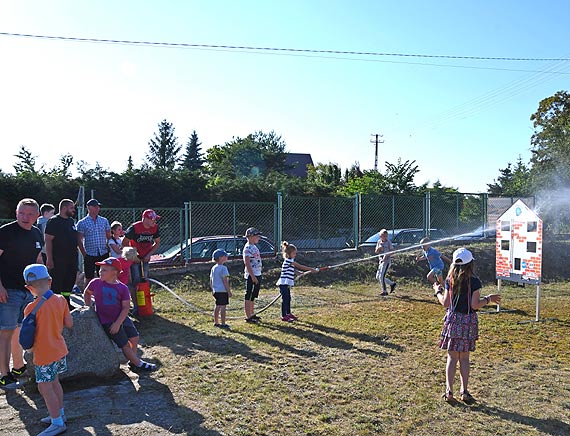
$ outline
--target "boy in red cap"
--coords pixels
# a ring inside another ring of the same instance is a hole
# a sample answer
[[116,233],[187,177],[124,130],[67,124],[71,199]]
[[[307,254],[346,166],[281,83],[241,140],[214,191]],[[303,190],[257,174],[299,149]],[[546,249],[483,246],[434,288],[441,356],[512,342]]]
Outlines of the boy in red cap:
[[90,306],[93,298],[95,302],[95,310],[100,322],[108,336],[115,342],[129,361],[129,367],[134,371],[141,370],[152,371],[156,369],[156,365],[142,360],[137,356],[139,337],[139,333],[128,315],[130,307],[130,294],[127,285],[118,280],[121,270],[121,263],[118,258],[110,257],[96,264],[100,266],[100,278],[96,278],[90,281],[84,292],[84,302],[86,306]]
[[[153,209],[148,209],[143,212],[141,221],[135,222],[128,228],[122,241],[122,247],[130,246],[136,248],[137,252],[137,258],[130,268],[133,289],[136,289],[136,285],[149,276],[149,263],[151,255],[154,254],[160,245],[160,236],[159,227],[156,222],[160,217]],[[138,311],[136,296],[133,291],[132,299],[134,308],[133,313],[136,315]],[[141,273],[141,269],[144,269],[144,277]]]

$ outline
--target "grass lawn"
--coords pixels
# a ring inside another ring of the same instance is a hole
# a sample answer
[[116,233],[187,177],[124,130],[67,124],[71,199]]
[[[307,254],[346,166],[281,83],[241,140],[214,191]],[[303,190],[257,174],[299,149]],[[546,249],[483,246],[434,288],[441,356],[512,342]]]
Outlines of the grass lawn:
[[[293,312],[301,318],[293,324],[280,321],[279,302],[262,314],[261,325],[246,324],[242,318],[242,290],[236,287],[230,305],[231,331],[215,329],[208,314],[194,312],[163,290],[157,290],[155,302],[156,315],[139,323],[146,355],[161,362],[162,368],[151,376],[168,387],[188,426],[184,431],[197,435],[370,435],[374,434],[415,435],[570,435],[570,285],[563,283],[542,285],[541,317],[557,319],[536,323],[518,324],[535,318],[535,287],[506,286],[503,291],[503,308],[515,311],[480,315],[480,338],[471,359],[470,391],[478,401],[474,406],[446,404],[441,398],[445,385],[445,353],[436,347],[444,311],[432,296],[427,284],[401,283],[394,295],[380,300],[377,283],[362,283],[327,286],[300,286],[293,288]],[[179,296],[210,313],[214,299],[198,285],[190,289],[187,281],[167,283]],[[257,307],[271,300],[277,289],[267,285]],[[458,398],[459,382],[457,378],[454,392]],[[203,418],[199,423],[195,419],[197,414]]]

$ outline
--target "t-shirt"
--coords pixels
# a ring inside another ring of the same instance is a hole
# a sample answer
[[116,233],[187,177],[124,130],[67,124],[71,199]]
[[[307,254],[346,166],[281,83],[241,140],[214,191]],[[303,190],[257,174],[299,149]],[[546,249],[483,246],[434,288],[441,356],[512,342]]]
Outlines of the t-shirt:
[[[42,237],[45,233],[45,231],[46,225],[49,220],[49,218],[42,216],[40,216],[37,220],[36,225],[40,230],[42,233]],[[46,253],[45,249],[45,245],[44,245],[41,250],[44,254]]]
[[130,280],[130,268],[133,263],[133,261],[128,260],[122,257],[117,257],[121,264],[122,270],[122,271],[119,275],[118,280],[127,285],[129,284]]
[[[64,296],[54,294],[45,301],[36,313],[36,326],[33,350],[33,359],[34,365],[46,365],[59,360],[68,354],[68,350],[62,334],[65,318],[69,313],[69,306]],[[32,311],[42,298],[38,298],[26,306],[24,312],[25,317]]]
[[293,286],[295,282],[294,283],[295,275],[295,267],[293,266],[294,258],[285,258],[282,264],[281,274],[276,284],[279,285],[286,285]]
[[48,221],[45,229],[45,233],[54,237],[52,241],[52,255],[57,266],[58,263],[72,264],[76,265],[78,262],[77,258],[78,254],[77,245],[78,247],[77,229],[73,218],[64,218],[57,214]]
[[221,264],[216,264],[211,268],[210,278],[210,282],[212,289],[213,293],[218,293],[227,292],[224,282],[224,277],[229,277],[229,273],[228,269],[225,265]]
[[0,278],[5,289],[18,289],[25,290],[25,282],[23,276],[23,272],[26,266],[37,262],[39,254],[43,245],[43,239],[41,231],[33,225],[30,231],[23,228],[16,221],[0,226],[0,250],[4,251],[0,258]]
[[110,256],[118,258],[121,256],[122,250],[122,238],[117,239],[111,238],[109,238],[107,244],[108,244]]
[[89,282],[86,289],[89,289],[93,294],[95,302],[95,310],[102,325],[114,323],[122,310],[122,302],[126,300],[130,302],[130,295],[128,287],[123,283],[119,281],[112,283],[108,283],[99,278],[95,278]]
[[[251,244],[247,242],[244,247],[243,252],[243,256],[244,262],[247,257],[249,257],[252,270],[255,276],[261,276],[262,272],[262,263],[261,256],[260,252],[258,248],[255,244]],[[246,279],[250,276],[246,266],[244,270],[244,276]]]
[[429,263],[430,269],[436,269],[443,270],[444,268],[444,263],[442,259],[441,260],[441,255],[439,251],[434,248],[430,246],[428,250],[423,252],[425,257]]
[[148,229],[144,227],[142,221],[138,221],[130,226],[125,233],[125,237],[129,239],[129,245],[136,248],[140,259],[144,257],[151,251],[155,239],[160,238],[159,228],[156,224]]
[[[473,292],[482,288],[482,284],[479,278],[472,276],[470,278],[471,294],[469,294],[469,290],[466,282],[461,288],[460,296],[451,294],[451,302],[450,309],[454,312],[464,313],[465,314],[469,312],[470,302],[471,304],[470,298]],[[446,280],[445,286],[449,291],[450,285],[450,281]]]
[[[379,238],[376,248],[378,252],[377,254],[384,254],[394,250],[394,247],[391,241],[388,238],[385,242],[380,239]],[[379,259],[379,263],[383,263],[391,261],[390,260],[390,256],[380,256]]]

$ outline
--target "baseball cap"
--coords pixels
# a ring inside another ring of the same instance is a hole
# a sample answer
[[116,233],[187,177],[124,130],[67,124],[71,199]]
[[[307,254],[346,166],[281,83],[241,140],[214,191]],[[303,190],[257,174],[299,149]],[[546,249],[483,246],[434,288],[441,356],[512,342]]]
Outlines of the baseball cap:
[[101,206],[101,203],[97,200],[93,198],[88,201],[87,200],[86,206]]
[[47,279],[51,278],[48,271],[46,266],[42,264],[31,264],[26,266],[23,272],[23,276],[26,283],[30,283],[38,280]]
[[154,220],[159,219],[160,217],[155,211],[151,209],[148,209],[144,211],[142,215],[142,219],[147,218]]
[[253,227],[251,227],[246,230],[245,235],[246,237],[250,236],[254,236],[262,234],[261,233],[259,230]]
[[221,249],[217,249],[213,252],[212,256],[212,260],[215,261],[219,259],[220,257],[224,256],[228,256],[228,254],[225,250]]
[[122,272],[122,267],[121,263],[118,258],[113,257],[109,257],[100,262],[96,262],[96,265],[102,266],[107,265],[112,267],[116,269],[119,273]]
[[460,265],[464,265],[469,263],[474,260],[472,253],[467,249],[463,247],[454,251],[453,256],[453,264]]

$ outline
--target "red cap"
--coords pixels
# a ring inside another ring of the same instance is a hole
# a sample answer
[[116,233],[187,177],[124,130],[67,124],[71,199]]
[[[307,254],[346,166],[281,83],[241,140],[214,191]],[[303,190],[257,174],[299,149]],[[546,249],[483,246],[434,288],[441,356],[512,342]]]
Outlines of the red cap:
[[142,219],[147,218],[154,220],[156,220],[160,218],[160,217],[155,211],[151,209],[148,209],[144,211],[142,215]]
[[112,257],[109,257],[104,260],[99,262],[96,262],[96,265],[102,266],[107,265],[112,267],[116,269],[119,273],[122,272],[122,266],[120,261],[116,258]]

